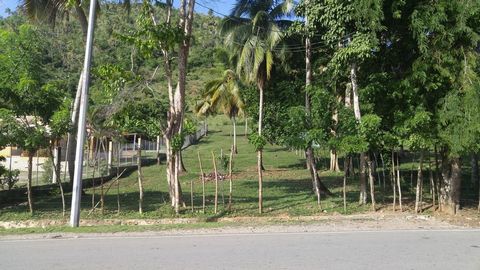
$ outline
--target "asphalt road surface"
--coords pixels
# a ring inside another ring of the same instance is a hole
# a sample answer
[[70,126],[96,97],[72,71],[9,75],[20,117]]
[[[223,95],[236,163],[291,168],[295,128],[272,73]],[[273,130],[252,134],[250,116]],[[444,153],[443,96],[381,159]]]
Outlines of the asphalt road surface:
[[0,240],[0,269],[10,270],[23,269],[103,269],[223,269],[346,269],[350,270],[365,269],[427,269],[480,270],[480,230],[434,231],[360,231],[352,232],[278,233],[178,235],[143,235],[132,237],[91,237],[52,239],[12,240]]

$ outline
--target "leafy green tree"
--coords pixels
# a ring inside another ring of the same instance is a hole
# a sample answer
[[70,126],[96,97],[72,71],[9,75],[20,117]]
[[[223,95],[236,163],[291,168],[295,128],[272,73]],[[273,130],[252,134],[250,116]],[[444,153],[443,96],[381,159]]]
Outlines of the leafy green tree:
[[433,4],[419,3],[412,14],[411,27],[419,52],[419,56],[413,68],[417,84],[421,85],[426,94],[428,104],[437,106],[433,110],[438,132],[439,143],[442,159],[442,180],[440,191],[440,210],[456,214],[460,206],[461,168],[461,155],[466,154],[478,146],[478,128],[477,115],[478,105],[480,101],[478,93],[478,44],[480,40],[480,32],[478,28],[480,9],[480,4],[476,1],[465,0],[456,2],[444,1],[439,1]]
[[[382,24],[383,16],[383,10],[382,1],[378,0],[358,0],[352,1],[336,0],[330,1],[318,0],[309,0],[301,3],[299,8],[305,15],[309,23],[309,31],[322,31],[322,38],[332,52],[327,63],[327,68],[332,71],[325,74],[333,74],[333,78],[338,80],[343,76],[348,75],[353,96],[353,107],[356,119],[360,124],[361,118],[359,92],[358,69],[365,61],[373,56],[373,52],[377,50],[379,42],[377,35],[384,28]],[[365,155],[363,152],[360,159],[361,163],[360,186],[360,203],[366,203],[367,199],[365,173]],[[346,93],[345,96],[350,96],[350,93]]]
[[11,145],[17,145],[28,153],[28,178],[27,191],[30,213],[33,213],[33,201],[31,191],[32,169],[33,157],[36,151],[47,146],[49,142],[49,134],[46,127],[62,103],[61,99],[63,94],[59,83],[53,81],[49,82],[45,72],[44,65],[48,60],[44,53],[47,49],[47,43],[41,39],[34,27],[27,25],[22,25],[17,32],[2,30],[0,34],[0,47],[4,48],[0,56],[1,61],[0,70],[7,70],[11,72],[2,72],[2,78],[0,78],[0,94],[9,106],[2,109],[0,117],[3,126],[2,130],[7,130]]
[[[169,105],[169,112],[167,116],[167,124],[163,132],[167,148],[167,179],[169,186],[169,192],[172,206],[178,214],[182,200],[180,183],[178,176],[181,164],[181,144],[176,142],[182,141],[182,127],[184,119],[186,82],[188,58],[190,50],[190,44],[193,26],[195,0],[181,0],[178,15],[179,18],[177,26],[172,24],[172,7],[170,2],[167,6],[165,22],[158,22],[154,9],[148,1],[144,1],[140,15],[137,20],[138,28],[128,35],[123,35],[123,38],[135,45],[145,57],[151,58],[157,55],[161,55],[163,59],[164,74],[167,82],[167,86]],[[176,87],[174,85],[172,58],[171,54],[173,49],[178,46],[178,73]]]

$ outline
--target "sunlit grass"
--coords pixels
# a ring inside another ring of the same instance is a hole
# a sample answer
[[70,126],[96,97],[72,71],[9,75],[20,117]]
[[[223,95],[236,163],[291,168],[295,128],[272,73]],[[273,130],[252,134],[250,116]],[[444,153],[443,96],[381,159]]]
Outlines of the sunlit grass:
[[[179,217],[191,217],[209,219],[221,217],[250,216],[259,216],[258,209],[258,184],[256,168],[256,153],[244,135],[244,127],[239,124],[237,132],[238,154],[234,156],[233,177],[233,203],[231,209],[227,210],[229,181],[221,182],[219,186],[219,212],[214,214],[214,181],[206,182],[206,210],[202,212],[202,190],[198,160],[198,152],[201,156],[204,172],[208,173],[213,172],[212,151],[217,158],[222,154],[228,156],[232,142],[230,121],[225,116],[219,116],[213,119],[208,119],[210,132],[197,144],[189,147],[183,153],[184,163],[187,170],[180,178],[186,207],[182,209]],[[301,216],[330,214],[335,212],[349,214],[370,211],[370,205],[358,206],[358,180],[349,179],[347,189],[347,208],[345,213],[343,207],[342,188],[343,174],[322,171],[321,178],[327,187],[333,192],[332,196],[322,197],[321,208],[317,205],[308,171],[304,167],[304,160],[303,156],[280,146],[267,145],[264,152],[264,212],[261,216]],[[82,197],[81,219],[156,219],[177,217],[169,204],[165,167],[164,163],[159,166],[150,161],[150,165],[143,166],[145,194],[143,215],[138,213],[138,186],[136,171],[123,175],[119,182],[120,213],[117,213],[117,185],[110,182],[104,184],[105,196],[105,208],[103,214],[99,208],[92,211],[92,195],[95,191],[94,204],[99,202],[100,187],[85,189],[85,193]],[[34,197],[35,212],[33,216],[28,213],[26,204],[4,206],[0,211],[0,221],[38,219],[68,220],[68,216],[62,217],[60,193],[55,190],[47,194],[43,193]],[[380,209],[391,202],[390,192],[387,184],[386,197],[381,187],[377,186],[377,203]],[[190,201],[190,187],[193,180],[194,208],[192,213]],[[67,210],[71,200],[71,194],[66,194]],[[408,198],[410,188],[406,188],[404,197]],[[218,163],[219,170],[226,175],[220,164]]]

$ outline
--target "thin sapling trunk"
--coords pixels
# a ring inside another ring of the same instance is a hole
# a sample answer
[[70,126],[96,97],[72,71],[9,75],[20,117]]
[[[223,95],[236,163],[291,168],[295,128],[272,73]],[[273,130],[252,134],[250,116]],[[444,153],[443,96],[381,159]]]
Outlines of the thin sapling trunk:
[[141,150],[142,142],[140,137],[138,138],[137,153],[137,172],[138,176],[139,196],[139,213],[142,214],[143,212],[143,201],[144,197],[143,182],[143,176],[141,164]]
[[205,177],[202,165],[202,163],[199,152],[197,152],[199,163],[200,171],[201,175],[202,187],[202,210],[204,214],[205,212],[205,205],[206,201],[205,192]]
[[397,183],[399,199],[399,203],[400,211],[404,212],[403,211],[402,202],[402,196],[401,183],[400,166],[399,156],[397,154],[397,171],[396,169],[397,177]]
[[390,174],[392,187],[393,191],[393,210],[395,213],[396,201],[396,196],[397,194],[396,189],[396,185],[397,179],[396,181],[395,160],[394,152],[392,149],[391,160],[391,170]]
[[419,163],[418,167],[417,176],[416,193],[415,208],[415,213],[418,213],[422,211],[422,206],[421,208],[422,200],[422,192],[423,178],[423,174],[422,169],[423,171],[423,166],[424,152],[420,151]]
[[214,169],[215,179],[215,189],[214,206],[214,213],[217,214],[218,208],[218,176],[216,162],[215,156],[212,150],[212,160]]
[[30,214],[33,215],[33,207],[32,188],[32,178],[33,164],[33,160],[34,152],[32,151],[28,151],[28,175],[27,190],[27,194],[29,210]]
[[346,215],[347,210],[346,205],[346,191],[347,173],[348,173],[346,169],[348,165],[348,156],[345,156],[344,161],[344,168],[343,185],[343,190],[342,188],[343,194],[343,202],[344,212]]
[[228,208],[229,212],[231,210],[232,200],[232,171],[233,153],[233,148],[231,152],[230,151],[229,166],[229,197]]
[[373,173],[374,169],[373,161],[371,160],[370,155],[367,154],[368,175],[369,178],[370,192],[372,206],[372,210],[375,211],[376,211],[375,202],[375,178]]

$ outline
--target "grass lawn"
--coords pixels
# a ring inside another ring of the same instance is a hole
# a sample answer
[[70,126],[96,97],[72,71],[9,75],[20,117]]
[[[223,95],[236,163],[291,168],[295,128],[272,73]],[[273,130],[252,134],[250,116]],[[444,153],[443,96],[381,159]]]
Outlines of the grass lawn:
[[[219,116],[209,120],[209,134],[197,144],[189,147],[183,153],[185,167],[189,171],[180,176],[186,207],[181,210],[180,217],[191,217],[208,220],[220,217],[258,216],[258,184],[256,168],[256,154],[243,133],[244,129],[242,125],[238,125],[238,154],[234,157],[233,202],[231,210],[227,210],[228,198],[228,181],[219,183],[219,212],[214,214],[214,180],[206,183],[206,212],[202,213],[202,192],[197,153],[201,156],[205,173],[213,172],[212,152],[218,157],[223,149],[224,155],[228,155],[230,146],[232,142],[230,121],[225,117]],[[279,146],[268,145],[264,152],[264,212],[263,216],[295,216],[324,215],[336,212],[343,213],[342,185],[343,175],[322,170],[321,179],[334,195],[322,198],[322,210],[318,207],[308,172],[304,167],[304,157]],[[176,216],[169,203],[165,169],[165,165],[154,164],[143,167],[145,194],[143,215],[138,213],[138,185],[136,172],[125,175],[119,180],[120,213],[117,213],[117,184],[105,183],[104,190],[111,186],[105,197],[105,207],[103,215],[99,209],[92,211],[92,194],[96,192],[95,203],[99,200],[100,187],[85,189],[85,193],[82,197],[81,219],[149,219],[172,218]],[[0,221],[39,219],[65,220],[69,217],[62,217],[60,193],[56,190],[46,194],[34,197],[35,214],[31,217],[25,204],[1,206]],[[369,211],[371,206],[359,206],[357,202],[358,198],[358,180],[350,180],[347,189],[347,214]],[[383,197],[383,188],[377,186],[376,199],[379,208],[384,208],[391,203],[390,193],[387,182],[387,196]],[[412,188],[405,188],[403,196],[407,201],[412,199]],[[191,210],[190,197],[190,184],[193,180],[194,211]],[[71,200],[71,194],[66,194],[67,210]],[[223,169],[218,161],[219,171]],[[425,198],[429,199],[431,195],[425,194]],[[425,193],[428,193],[429,188],[425,187]],[[405,179],[404,185],[409,185]]]

